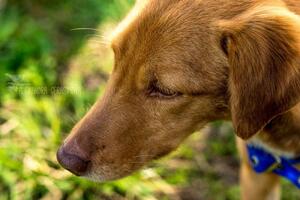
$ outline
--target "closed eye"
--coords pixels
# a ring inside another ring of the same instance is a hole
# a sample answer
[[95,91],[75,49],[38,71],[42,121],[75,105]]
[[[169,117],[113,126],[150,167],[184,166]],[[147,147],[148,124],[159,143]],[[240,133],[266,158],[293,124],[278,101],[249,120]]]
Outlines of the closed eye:
[[158,83],[158,81],[153,81],[149,86],[147,93],[149,97],[164,98],[169,99],[177,97],[182,95],[182,93],[177,91],[172,90],[163,86]]

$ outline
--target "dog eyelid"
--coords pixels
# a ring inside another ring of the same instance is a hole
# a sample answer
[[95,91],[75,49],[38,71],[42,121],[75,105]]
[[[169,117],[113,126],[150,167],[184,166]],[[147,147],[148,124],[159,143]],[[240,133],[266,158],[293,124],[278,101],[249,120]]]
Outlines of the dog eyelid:
[[157,82],[159,81],[153,81],[149,86],[148,90],[147,92],[148,96],[153,97],[162,98],[166,98],[168,99],[177,97],[182,95],[182,93],[175,91],[172,90],[162,86]]

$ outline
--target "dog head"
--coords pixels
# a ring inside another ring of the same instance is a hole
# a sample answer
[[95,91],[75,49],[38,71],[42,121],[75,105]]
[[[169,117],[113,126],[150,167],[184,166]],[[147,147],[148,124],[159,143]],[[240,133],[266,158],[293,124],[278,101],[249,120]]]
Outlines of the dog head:
[[[115,65],[104,96],[91,109],[75,127],[58,152],[58,160],[67,169],[76,174],[95,180],[112,180],[128,175],[154,159],[158,158],[174,150],[187,136],[207,123],[215,120],[232,118],[237,132],[240,136],[247,138],[255,133],[274,117],[294,105],[296,100],[291,95],[299,96],[295,89],[298,83],[297,77],[288,77],[288,73],[298,73],[294,66],[298,53],[296,35],[289,33],[295,29],[294,22],[298,16],[291,14],[271,12],[267,9],[232,18],[223,22],[224,8],[213,1],[179,0],[152,0],[138,2],[135,9],[118,28],[111,43],[115,54]],[[271,96],[265,96],[264,85]],[[241,7],[233,12],[239,13],[245,8]],[[281,64],[288,68],[280,69]],[[225,10],[230,11],[230,4]]]

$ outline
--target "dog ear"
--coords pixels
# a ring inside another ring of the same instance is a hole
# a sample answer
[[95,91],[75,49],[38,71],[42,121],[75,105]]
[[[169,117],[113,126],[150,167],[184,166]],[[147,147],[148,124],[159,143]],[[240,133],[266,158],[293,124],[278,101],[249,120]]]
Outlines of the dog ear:
[[228,59],[229,65],[229,81],[230,103],[233,125],[237,135],[244,139],[248,139],[265,127],[265,125],[275,117],[287,111],[297,104],[300,98],[300,17],[284,8],[276,7],[260,7],[234,19],[220,22],[218,25],[221,29],[221,33],[219,39],[221,47]]

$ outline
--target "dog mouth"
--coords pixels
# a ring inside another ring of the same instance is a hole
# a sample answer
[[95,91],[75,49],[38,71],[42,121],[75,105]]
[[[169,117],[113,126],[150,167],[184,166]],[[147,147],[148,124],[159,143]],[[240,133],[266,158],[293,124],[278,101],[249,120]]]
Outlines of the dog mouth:
[[87,173],[84,177],[90,180],[97,182],[112,181],[120,179],[128,176],[141,169],[146,168],[151,165],[153,161],[157,160],[170,153],[171,150],[167,150],[161,152],[157,154],[143,154],[135,156],[133,157],[136,158],[123,164],[117,165],[97,165],[97,163],[90,163],[90,167],[88,172]]
[[140,169],[141,169],[148,163],[144,163],[144,164],[137,166],[136,164],[133,168],[130,164],[125,164],[121,166],[113,165],[115,166],[90,164],[89,170],[87,170],[85,174],[82,177],[95,182],[102,182],[113,181],[129,176]]
[[105,151],[95,152],[88,157],[84,157],[85,154],[81,153],[77,150],[80,148],[75,149],[80,153],[74,154],[73,146],[62,145],[57,152],[57,160],[61,166],[75,175],[81,177],[97,182],[111,181],[119,179],[128,176],[150,164],[153,161],[159,159],[164,156],[168,154],[173,149],[168,146],[163,148],[159,151],[155,152],[143,149],[145,150],[140,149],[133,154],[127,157],[119,152],[103,152]]

